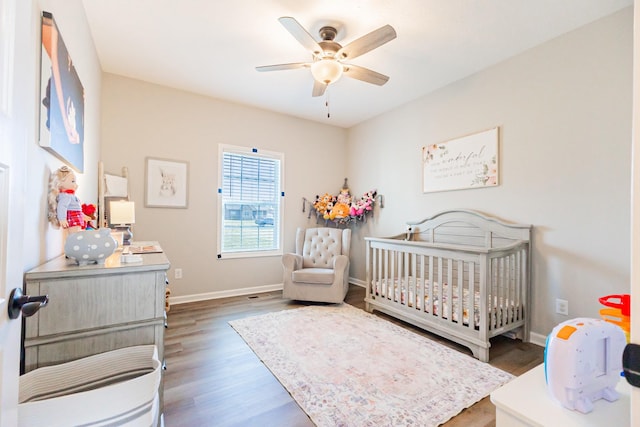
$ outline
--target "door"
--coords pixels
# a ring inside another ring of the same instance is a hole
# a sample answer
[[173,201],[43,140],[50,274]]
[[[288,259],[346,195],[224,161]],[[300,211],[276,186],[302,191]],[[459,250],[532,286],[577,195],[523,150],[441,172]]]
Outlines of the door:
[[[17,320],[10,320],[7,313],[8,299],[12,286],[21,286],[21,280],[17,279],[21,274],[21,265],[10,261],[8,253],[12,251],[8,233],[8,225],[11,209],[9,205],[9,188],[10,176],[13,171],[11,167],[2,161],[0,167],[0,273],[0,327],[0,427],[7,427],[15,425],[17,420],[17,405],[20,347],[20,332],[21,322]],[[3,116],[0,120],[0,133],[4,138],[5,118]]]
[[[632,182],[631,187],[632,191],[631,198],[631,302],[632,306],[631,317],[631,342],[640,344],[640,66],[640,34],[637,30],[640,25],[640,0],[634,0],[634,39],[633,48],[634,58],[633,81],[632,136],[632,151],[631,172]],[[632,388],[631,397],[631,426],[636,426],[640,424],[640,388]]]
[[25,159],[28,123],[25,101],[21,99],[28,91],[28,78],[24,78],[24,67],[16,65],[17,44],[22,45],[23,36],[16,33],[16,18],[22,16],[24,21],[28,17],[31,2],[15,0],[0,0],[0,427],[11,427],[17,425],[17,408],[21,327],[21,320],[9,320],[7,310],[8,298],[13,287],[22,287],[24,221],[20,214],[23,208],[20,194],[24,187],[26,163]]

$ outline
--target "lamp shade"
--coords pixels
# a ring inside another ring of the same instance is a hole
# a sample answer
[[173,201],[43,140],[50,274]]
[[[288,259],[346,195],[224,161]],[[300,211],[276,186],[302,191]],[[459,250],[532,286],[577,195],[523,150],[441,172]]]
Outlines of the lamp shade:
[[311,66],[311,72],[313,76],[316,81],[324,83],[328,85],[338,80],[342,76],[343,70],[343,66],[337,60],[333,59],[328,59],[327,58],[314,62]]
[[134,202],[130,201],[110,201],[110,217],[109,219],[111,224],[135,224],[135,206]]

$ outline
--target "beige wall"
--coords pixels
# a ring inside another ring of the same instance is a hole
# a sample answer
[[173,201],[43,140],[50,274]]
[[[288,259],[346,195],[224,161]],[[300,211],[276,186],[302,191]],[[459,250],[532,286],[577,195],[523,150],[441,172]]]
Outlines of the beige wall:
[[[598,317],[598,296],[629,292],[630,179],[632,82],[632,8],[623,11],[554,40],[375,119],[350,129],[348,148],[349,167],[354,186],[377,186],[386,197],[386,208],[378,211],[376,220],[364,230],[355,229],[351,275],[364,279],[364,246],[359,238],[366,234],[387,235],[402,232],[404,221],[422,219],[445,209],[466,208],[479,210],[512,221],[534,225],[533,260],[533,331],[544,336],[559,322],[578,316]],[[420,147],[500,125],[502,132],[500,162],[501,186],[490,188],[422,194]],[[555,298],[569,300],[569,317],[555,315]]]
[[[280,257],[217,260],[216,239],[218,167],[218,144],[232,144],[285,153],[284,249],[292,251],[296,226],[307,225],[307,214],[302,212],[302,197],[312,198],[319,192],[336,191],[341,187],[347,166],[345,152],[346,130],[234,104],[113,75],[105,74],[103,81],[103,117],[102,138],[104,143],[101,155],[107,171],[116,173],[127,165],[131,178],[133,199],[136,203],[136,224],[133,230],[135,240],[159,240],[173,265],[170,275],[173,302],[191,298],[216,297],[279,286],[283,283]],[[144,208],[144,169],[146,156],[188,161],[190,177],[188,209]],[[173,279],[174,268],[183,268],[183,279]]]

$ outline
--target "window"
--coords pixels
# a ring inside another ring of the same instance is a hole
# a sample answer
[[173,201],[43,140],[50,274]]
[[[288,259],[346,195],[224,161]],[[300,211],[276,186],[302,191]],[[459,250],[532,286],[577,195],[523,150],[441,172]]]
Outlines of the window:
[[277,255],[281,255],[281,210],[283,197],[282,182],[284,156],[280,153],[262,151],[257,149],[224,145],[219,145],[219,153],[220,185],[218,189],[220,211],[218,217],[218,258]]

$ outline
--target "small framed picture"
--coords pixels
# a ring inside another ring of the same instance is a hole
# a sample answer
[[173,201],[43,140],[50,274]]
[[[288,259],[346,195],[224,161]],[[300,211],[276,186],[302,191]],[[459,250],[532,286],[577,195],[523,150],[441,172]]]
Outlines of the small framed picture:
[[187,208],[188,204],[188,173],[189,163],[185,161],[180,161],[147,157],[146,159],[145,182],[145,207],[173,208]]

